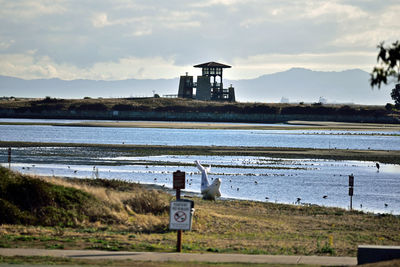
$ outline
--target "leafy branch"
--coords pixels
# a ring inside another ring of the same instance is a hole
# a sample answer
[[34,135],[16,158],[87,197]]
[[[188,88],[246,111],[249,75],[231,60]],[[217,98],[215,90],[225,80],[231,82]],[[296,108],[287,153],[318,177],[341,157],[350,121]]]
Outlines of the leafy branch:
[[382,83],[387,84],[393,81],[388,81],[388,79],[393,78],[397,81],[400,81],[400,42],[396,40],[391,46],[385,47],[383,42],[378,45],[379,51],[377,58],[377,63],[380,65],[375,66],[371,74],[370,83],[371,87],[378,86],[379,89]]

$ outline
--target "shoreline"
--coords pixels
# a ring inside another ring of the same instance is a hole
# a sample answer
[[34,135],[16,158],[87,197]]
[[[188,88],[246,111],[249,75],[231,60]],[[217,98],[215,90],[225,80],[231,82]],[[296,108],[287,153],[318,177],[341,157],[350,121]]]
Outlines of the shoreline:
[[78,127],[103,127],[126,128],[158,128],[181,129],[205,129],[238,130],[331,130],[354,131],[400,131],[400,124],[368,123],[356,123],[340,122],[318,121],[288,121],[282,124],[277,123],[277,125],[270,124],[256,123],[204,122],[184,122],[162,121],[93,121],[89,121],[60,123],[52,122],[0,122],[0,125],[32,125]]

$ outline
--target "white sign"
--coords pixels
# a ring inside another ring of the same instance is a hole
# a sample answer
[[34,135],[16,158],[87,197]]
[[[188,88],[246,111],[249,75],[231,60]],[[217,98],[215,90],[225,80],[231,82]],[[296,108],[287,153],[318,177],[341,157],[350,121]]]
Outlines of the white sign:
[[169,229],[174,230],[191,230],[192,222],[192,216],[191,212],[193,203],[192,201],[182,200],[178,200],[176,201],[172,201],[170,204],[170,220]]

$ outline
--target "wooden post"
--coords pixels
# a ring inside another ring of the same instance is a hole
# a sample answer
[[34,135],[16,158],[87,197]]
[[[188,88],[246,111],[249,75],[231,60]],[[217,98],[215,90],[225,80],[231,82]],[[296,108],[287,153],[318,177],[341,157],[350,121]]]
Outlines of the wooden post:
[[182,252],[182,230],[177,230],[177,252],[180,252],[178,253]]
[[[177,230],[177,244],[176,248],[177,252],[181,252],[182,250],[182,230]],[[181,191],[180,189],[176,189],[176,200],[180,200],[181,195]]]
[[11,169],[11,147],[9,147],[8,150],[8,159],[9,169]]
[[[176,200],[180,200],[181,198],[181,189],[185,189],[185,172],[180,172],[178,169],[178,171],[173,173],[173,188],[176,189]],[[176,248],[177,252],[181,252],[182,250],[182,230],[177,230],[177,244]]]

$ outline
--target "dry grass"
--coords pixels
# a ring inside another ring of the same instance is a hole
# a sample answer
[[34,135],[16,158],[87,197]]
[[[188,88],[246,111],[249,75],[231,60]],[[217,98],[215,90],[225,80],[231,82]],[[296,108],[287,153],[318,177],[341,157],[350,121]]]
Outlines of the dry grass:
[[[230,201],[226,200],[210,201],[193,198],[196,210],[193,221],[193,230],[184,233],[183,246],[185,252],[218,252],[264,254],[356,256],[357,245],[364,244],[387,245],[400,245],[400,220],[399,216],[367,214],[335,208],[329,208],[314,206],[310,207],[247,201]],[[0,225],[0,247],[25,247],[79,249],[129,250],[140,251],[175,251],[176,233],[168,231],[168,212],[157,212],[158,208],[145,209],[153,206],[157,207],[163,202],[166,206],[172,197],[165,193],[153,190],[148,191],[136,185],[117,181],[115,183],[99,179],[75,180],[48,178],[40,178],[55,184],[78,189],[91,194],[103,204],[93,212],[104,217],[113,216],[119,219],[106,223],[102,220],[84,223],[75,228],[63,227],[49,227],[14,225]]]
[[[165,193],[153,189],[148,191],[138,184],[133,184],[127,189],[123,189],[122,191],[107,187],[90,185],[77,179],[71,179],[48,177],[42,177],[45,181],[66,187],[71,187],[91,194],[103,204],[100,210],[96,206],[91,212],[99,217],[108,216],[115,218],[121,225],[129,227],[130,231],[155,231],[165,229],[167,221],[167,213],[169,206],[169,202],[172,197]],[[97,179],[97,182],[101,181],[106,183],[111,182]],[[99,222],[95,222],[96,226],[103,225]],[[121,181],[113,181],[117,184]]]

